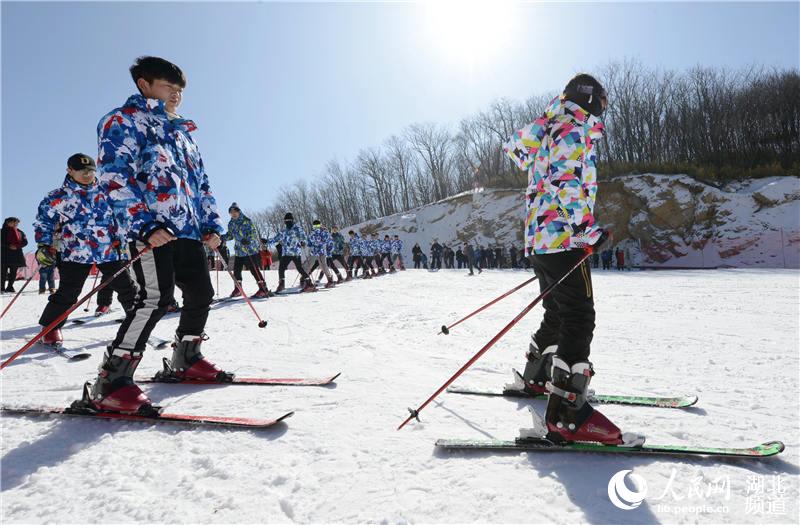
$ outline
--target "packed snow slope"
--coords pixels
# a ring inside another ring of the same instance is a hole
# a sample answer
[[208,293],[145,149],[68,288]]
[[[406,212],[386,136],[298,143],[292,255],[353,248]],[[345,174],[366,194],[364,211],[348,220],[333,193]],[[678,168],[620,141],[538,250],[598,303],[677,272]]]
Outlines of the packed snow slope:
[[[331,290],[259,301],[255,306],[270,325],[262,330],[243,301],[213,305],[204,351],[224,368],[243,376],[320,376],[342,371],[335,387],[291,387],[147,385],[152,401],[181,413],[273,417],[291,409],[297,414],[272,431],[195,430],[165,425],[32,417],[2,417],[2,523],[153,523],[404,523],[798,523],[799,434],[798,429],[798,272],[790,270],[728,270],[669,272],[594,272],[597,325],[592,354],[597,373],[591,386],[601,393],[700,395],[697,407],[689,410],[604,406],[600,410],[625,430],[645,432],[650,443],[748,446],[775,439],[786,441],[787,450],[776,458],[758,461],[722,461],[557,453],[440,453],[432,446],[437,438],[512,438],[529,423],[528,407],[543,409],[543,402],[444,394],[421,413],[421,421],[397,431],[409,408],[418,406],[531,300],[538,288],[533,284],[454,329],[450,336],[436,335],[442,324],[452,322],[531,276],[523,271],[487,271],[472,279],[460,271],[408,271],[367,281],[354,281]],[[92,359],[74,364],[36,347],[1,372],[3,405],[66,405],[79,395],[83,382],[93,378],[105,344],[115,334],[120,306],[109,317],[85,326],[69,325],[64,331],[68,345],[92,351]],[[464,386],[499,387],[510,380],[510,367],[522,368],[530,332],[542,318],[538,307],[456,382]],[[2,321],[2,355],[6,358],[37,332],[36,321],[46,298],[26,291]],[[617,510],[608,500],[608,479],[627,468],[648,482],[648,498],[634,511]],[[771,484],[780,479],[783,512],[776,506],[747,514],[750,479],[763,479],[767,498]],[[169,351],[147,350],[139,373],[153,374]],[[158,324],[154,334],[167,339],[178,323],[175,317]],[[229,293],[233,284],[221,274],[221,291]],[[253,280],[244,281],[249,293],[257,290]],[[727,480],[730,492],[714,489]],[[269,285],[276,284],[275,271],[268,274]]]
[[[731,183],[721,187],[712,186],[683,175],[640,174],[615,177],[599,182],[596,209],[598,224],[613,231],[615,244],[629,249],[634,265],[661,267],[747,267],[800,268],[800,180],[796,177],[775,177]],[[512,244],[522,248],[525,213],[524,190],[486,188],[460,194],[441,201],[405,212],[355,225],[356,229],[371,233],[400,235],[405,239],[404,257],[409,257],[414,243],[418,242],[427,254],[434,240],[449,245],[455,250],[464,243],[494,248],[499,245],[508,250]]]

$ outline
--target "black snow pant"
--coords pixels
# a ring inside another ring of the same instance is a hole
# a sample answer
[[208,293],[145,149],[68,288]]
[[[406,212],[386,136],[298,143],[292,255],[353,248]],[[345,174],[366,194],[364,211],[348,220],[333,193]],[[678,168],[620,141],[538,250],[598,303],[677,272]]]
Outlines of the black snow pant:
[[14,282],[15,282],[18,268],[17,266],[9,266],[4,265],[0,266],[2,278],[2,290],[6,291],[12,289]]
[[263,276],[257,267],[255,257],[259,257],[257,253],[256,255],[242,256],[235,256],[234,261],[234,278],[241,283],[242,281],[242,270],[245,266],[254,277],[260,288],[264,291],[268,291]]
[[384,263],[385,262],[389,263],[388,264],[388,268],[390,269],[393,267],[391,255],[390,253],[382,253],[380,257],[380,261],[379,265],[381,268],[385,268]]
[[[554,344],[558,346],[557,354],[571,367],[574,363],[588,361],[595,322],[595,314],[589,261],[585,261],[545,297],[543,304],[545,311],[541,325],[534,336],[538,347],[542,349]],[[586,254],[582,249],[546,254],[537,254],[530,257],[542,291],[558,280]]]
[[281,256],[278,271],[279,279],[282,283],[285,279],[285,272],[288,267],[290,263],[294,263],[296,269],[300,274],[301,278],[305,281],[306,280],[310,280],[309,275],[305,271],[303,267],[302,261],[300,256]]
[[[203,335],[214,291],[202,242],[193,239],[179,238],[162,246],[148,251],[132,265],[139,288],[139,292],[134,308],[128,311],[113,343],[113,347],[131,350],[144,351],[152,330],[174,301],[175,285],[182,290],[183,303],[176,335],[180,338],[187,335]],[[138,241],[129,245],[131,257],[136,257],[146,245]]]
[[[49,296],[47,304],[39,320],[40,325],[47,326],[69,309],[77,301],[93,265],[66,261],[62,261],[58,267],[60,276],[59,286],[56,292]],[[137,289],[128,271],[123,271],[108,286],[112,293],[116,291],[120,301],[126,310],[133,308]],[[97,265],[100,272],[105,276],[111,276],[125,265],[128,261],[115,261]],[[66,322],[66,318],[56,327],[60,328]]]

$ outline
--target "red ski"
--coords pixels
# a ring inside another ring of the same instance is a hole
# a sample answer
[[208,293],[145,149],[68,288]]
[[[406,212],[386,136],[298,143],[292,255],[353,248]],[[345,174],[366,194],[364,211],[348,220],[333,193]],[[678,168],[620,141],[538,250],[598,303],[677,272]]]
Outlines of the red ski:
[[205,416],[197,415],[164,413],[156,415],[144,415],[84,410],[69,408],[41,407],[1,407],[0,411],[4,415],[61,417],[84,417],[107,420],[128,421],[150,423],[167,423],[193,426],[212,427],[235,429],[252,429],[256,430],[269,428],[292,416],[295,412],[288,412],[275,419],[264,419],[233,417]]
[[168,383],[184,385],[251,385],[286,386],[323,386],[331,384],[342,374],[340,372],[333,376],[320,378],[270,378],[266,377],[246,378],[234,378],[232,382],[223,382],[211,380],[174,380],[171,378],[164,378],[157,376],[145,379],[135,378],[136,383]]

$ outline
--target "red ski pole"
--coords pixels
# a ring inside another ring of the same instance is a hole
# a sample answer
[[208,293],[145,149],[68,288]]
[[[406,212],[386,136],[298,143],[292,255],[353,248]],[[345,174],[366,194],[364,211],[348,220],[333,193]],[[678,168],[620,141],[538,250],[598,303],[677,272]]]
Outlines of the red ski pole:
[[[548,286],[537,298],[528,305],[497,334],[433,394],[421,405],[416,409],[408,409],[410,414],[406,420],[399,426],[397,430],[402,429],[407,423],[413,419],[419,420],[419,412],[423,409],[450,385],[485,353],[501,338],[555,288],[559,284],[585,261],[594,252],[589,248],[581,259],[571,268],[557,281]],[[598,248],[604,240],[602,236],[597,244]]]
[[439,334],[436,335],[449,334],[449,330],[477,314],[510,295],[534,281],[538,278],[535,276],[524,282],[500,296],[483,306],[456,322],[448,326],[443,325]]
[[[93,287],[97,285],[97,281],[99,277],[100,273],[99,268],[95,265],[93,265],[93,267],[96,271],[94,280]],[[91,302],[91,296],[89,300],[89,301],[84,309],[84,312],[88,312],[90,308],[89,309]]]
[[128,269],[131,265],[151,249],[151,247],[147,246],[139,252],[137,256],[133,258],[110,277],[96,286],[80,299],[65,312],[43,329],[32,339],[0,365],[0,370],[2,370],[23,353],[29,349],[40,339],[61,323],[65,319],[76,309],[86,301],[93,295],[107,286],[118,276]]
[[222,262],[223,267],[228,273],[238,289],[258,320],[258,324],[259,328],[263,328],[267,326],[267,321],[262,320],[249,298],[244,292],[241,285],[235,278],[233,274],[217,249],[215,248],[215,252],[219,255]]
[[2,318],[14,303],[34,277],[35,274],[32,274],[26,281],[19,291],[15,295],[0,315],[0,318]]
[[218,298],[219,292],[219,269],[218,254],[215,250],[214,257],[214,267],[216,275],[216,287],[215,296],[217,296]]

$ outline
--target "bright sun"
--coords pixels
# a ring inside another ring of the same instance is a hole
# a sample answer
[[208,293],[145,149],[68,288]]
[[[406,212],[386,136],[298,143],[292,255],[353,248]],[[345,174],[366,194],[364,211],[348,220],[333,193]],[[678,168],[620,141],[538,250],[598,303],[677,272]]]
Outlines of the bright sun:
[[430,37],[447,60],[472,65],[478,65],[494,58],[506,44],[512,34],[515,17],[515,3],[510,0],[430,0],[422,4]]

